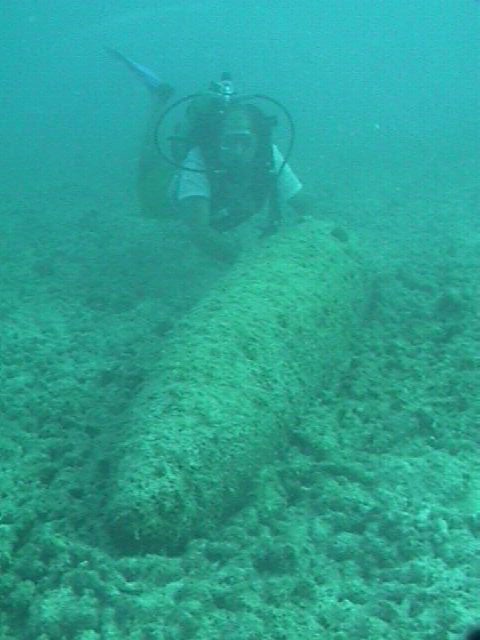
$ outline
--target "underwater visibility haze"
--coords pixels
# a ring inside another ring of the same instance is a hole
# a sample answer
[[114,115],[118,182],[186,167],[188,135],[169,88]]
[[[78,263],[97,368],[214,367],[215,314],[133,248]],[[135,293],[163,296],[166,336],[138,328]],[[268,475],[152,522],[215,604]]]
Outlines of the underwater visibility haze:
[[[0,175],[0,640],[342,640],[349,639],[448,640],[461,637],[480,623],[480,477],[478,461],[480,418],[480,3],[475,0],[216,1],[212,0],[23,1],[2,3],[0,29],[2,103]],[[182,189],[218,205],[203,232],[181,204]],[[231,85],[218,83],[227,71],[235,91],[212,116],[208,100]],[[229,100],[244,105],[231,116]]]

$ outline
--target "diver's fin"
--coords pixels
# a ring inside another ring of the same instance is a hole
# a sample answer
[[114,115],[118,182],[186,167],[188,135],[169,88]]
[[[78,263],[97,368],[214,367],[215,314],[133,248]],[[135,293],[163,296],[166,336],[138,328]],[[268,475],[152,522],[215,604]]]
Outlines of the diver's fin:
[[166,83],[162,83],[161,81],[155,73],[147,67],[136,62],[115,49],[111,48],[106,48],[107,52],[111,54],[116,59],[120,61],[137,76],[149,90],[158,96],[160,96],[165,99],[170,98],[174,91],[172,87]]

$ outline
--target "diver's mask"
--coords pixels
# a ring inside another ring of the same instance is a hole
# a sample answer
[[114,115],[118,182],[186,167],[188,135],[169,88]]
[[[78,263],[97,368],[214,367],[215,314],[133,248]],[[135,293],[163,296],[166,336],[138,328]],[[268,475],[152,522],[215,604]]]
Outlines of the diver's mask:
[[257,137],[250,129],[232,129],[222,133],[220,139],[220,163],[227,168],[241,168],[250,165],[256,156],[258,142]]

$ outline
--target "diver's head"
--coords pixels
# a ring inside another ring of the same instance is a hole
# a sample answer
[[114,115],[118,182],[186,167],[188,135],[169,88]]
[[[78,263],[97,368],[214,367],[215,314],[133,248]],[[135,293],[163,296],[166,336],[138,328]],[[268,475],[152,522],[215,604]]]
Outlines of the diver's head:
[[272,123],[270,119],[266,117],[260,109],[254,105],[243,103],[238,103],[231,106],[225,113],[221,123],[219,139],[219,157],[221,165],[227,168],[246,168],[256,163],[271,143],[271,133]]

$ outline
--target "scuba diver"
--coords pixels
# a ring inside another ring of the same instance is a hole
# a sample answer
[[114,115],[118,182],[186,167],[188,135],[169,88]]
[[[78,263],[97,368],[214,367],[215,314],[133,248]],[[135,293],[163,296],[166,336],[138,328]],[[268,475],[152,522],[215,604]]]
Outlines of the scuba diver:
[[[251,221],[262,222],[261,237],[276,232],[281,221],[283,207],[288,203],[301,218],[309,213],[311,203],[301,183],[287,162],[293,143],[293,124],[287,110],[274,100],[265,96],[236,96],[230,75],[224,74],[219,82],[212,82],[207,91],[180,99],[167,106],[174,92],[170,86],[162,83],[153,72],[116,51],[110,51],[121,61],[148,87],[154,99],[154,105],[139,163],[138,193],[142,209],[148,216],[165,217],[166,213],[177,212],[187,224],[194,244],[203,252],[217,260],[229,263],[234,261],[241,250],[235,233],[229,233]],[[285,113],[291,128],[290,148],[285,159],[272,139],[276,118],[266,115],[257,103],[259,99],[273,103]],[[183,105],[186,111],[170,136],[166,134],[166,123],[172,113],[180,112]]]

